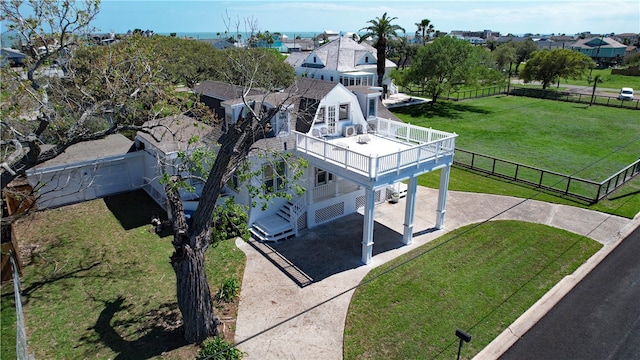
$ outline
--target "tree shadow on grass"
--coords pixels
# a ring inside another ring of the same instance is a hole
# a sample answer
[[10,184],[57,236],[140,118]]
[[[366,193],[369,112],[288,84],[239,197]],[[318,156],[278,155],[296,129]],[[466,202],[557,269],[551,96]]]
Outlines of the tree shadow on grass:
[[[134,315],[126,320],[114,320],[115,315],[122,311],[129,311],[131,304],[125,304],[124,296],[120,296],[114,300],[104,302],[104,308],[101,312],[94,326],[88,329],[90,333],[80,339],[82,345],[91,344],[103,344],[118,354],[114,359],[146,359],[158,356],[181,347],[189,345],[184,339],[181,319],[175,303],[162,304],[158,309],[150,311],[144,314]],[[130,340],[115,329],[125,331],[134,326],[136,339]],[[89,358],[93,354],[84,354]]]
[[114,215],[121,224],[124,229],[128,230],[144,226],[151,228],[151,217],[157,216],[166,221],[166,212],[147,194],[142,190],[134,191],[104,198],[104,202],[108,208]]
[[410,115],[412,117],[424,117],[428,118],[435,117],[441,117],[453,119],[460,118],[462,113],[488,114],[492,112],[479,106],[475,106],[470,104],[457,102],[445,101],[440,102],[432,103],[426,103],[402,107],[394,109],[394,113]]

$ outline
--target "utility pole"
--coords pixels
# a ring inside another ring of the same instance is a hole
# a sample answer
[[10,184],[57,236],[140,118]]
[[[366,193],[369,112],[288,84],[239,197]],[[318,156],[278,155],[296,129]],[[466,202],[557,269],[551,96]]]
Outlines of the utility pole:
[[595,92],[598,80],[599,80],[600,76],[601,75],[596,75],[596,76],[593,80],[594,83],[592,93],[590,104],[591,107],[594,101],[595,93]]

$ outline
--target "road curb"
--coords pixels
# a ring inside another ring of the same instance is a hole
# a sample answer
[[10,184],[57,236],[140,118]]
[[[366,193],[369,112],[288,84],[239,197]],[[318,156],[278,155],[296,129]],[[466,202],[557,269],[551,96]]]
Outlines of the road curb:
[[561,280],[531,307],[517,319],[481,351],[473,357],[473,360],[480,360],[497,359],[503,354],[544,316],[569,292],[588,274],[599,264],[628,236],[637,228],[640,227],[640,213],[639,213],[615,235],[616,240],[609,245],[605,245],[574,272]]

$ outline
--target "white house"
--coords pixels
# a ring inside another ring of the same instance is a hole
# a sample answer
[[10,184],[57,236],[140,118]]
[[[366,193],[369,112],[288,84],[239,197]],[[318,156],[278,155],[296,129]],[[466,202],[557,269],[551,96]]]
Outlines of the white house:
[[[345,86],[339,83],[297,77],[295,84],[283,92],[222,101],[220,105],[225,111],[225,121],[215,126],[208,126],[186,116],[174,116],[146,123],[152,130],[137,134],[134,144],[122,145],[128,149],[115,160],[133,157],[126,177],[109,171],[112,177],[122,177],[121,181],[133,184],[132,188],[143,188],[160,205],[166,208],[164,188],[159,181],[163,173],[175,174],[179,162],[178,153],[202,146],[216,150],[217,141],[248,105],[268,108],[281,105],[281,110],[273,118],[265,137],[256,141],[254,148],[291,152],[309,163],[299,184],[307,190],[300,197],[290,188],[291,200],[279,198],[263,210],[261,206],[249,207],[249,221],[253,236],[264,241],[274,241],[295,236],[300,228],[312,228],[360,210],[364,213],[362,248],[362,263],[371,262],[373,243],[374,208],[376,204],[388,200],[392,192],[401,192],[406,195],[403,243],[410,244],[412,239],[418,176],[427,172],[441,170],[440,188],[437,208],[435,212],[437,229],[443,227],[449,176],[457,135],[402,123],[381,104],[381,93],[373,86]],[[254,185],[267,184],[270,188],[288,174],[284,163],[279,172],[263,171],[261,177],[252,179]],[[244,186],[225,187],[224,196],[234,196],[236,203],[249,205],[253,200]],[[187,211],[193,211],[197,205],[202,184],[192,183],[196,191],[181,193]],[[259,150],[254,150],[249,159],[253,167],[262,168],[275,165],[256,155]],[[112,168],[106,159],[94,160],[95,168]],[[102,177],[101,181],[107,184],[114,181]],[[66,163],[66,168],[72,168],[73,164]],[[193,143],[194,135],[199,140]]]
[[[282,104],[282,110],[272,119],[271,128],[266,137],[253,144],[256,149],[273,149],[294,154],[307,160],[309,165],[299,184],[307,190],[301,197],[291,190],[292,200],[278,199],[265,209],[260,206],[249,207],[249,221],[253,235],[263,241],[274,241],[295,236],[299,229],[315,227],[363,209],[365,215],[362,244],[362,261],[367,264],[371,260],[375,203],[386,201],[395,190],[406,194],[404,243],[411,243],[418,176],[427,172],[441,169],[441,186],[436,214],[436,227],[443,227],[449,173],[452,162],[456,135],[402,123],[381,105],[380,92],[367,86],[346,87],[342,84],[299,77],[291,88],[280,93],[250,96],[245,99],[226,100],[221,102],[226,114],[224,122],[218,128],[194,127],[193,120],[180,122],[181,126],[198,132],[212,144],[246,109],[247,103],[268,108]],[[147,163],[148,170],[155,164],[161,164],[161,156],[172,157],[170,151],[154,149],[163,145],[162,141],[155,143],[148,140],[149,136],[142,133],[138,136],[145,145],[145,152],[152,156]],[[241,186],[230,186],[225,189],[225,195],[234,196],[237,203],[248,205],[252,202],[246,189]],[[269,171],[265,171],[260,179],[252,179],[254,186],[264,182],[271,187],[280,180]],[[274,165],[261,157],[251,155],[250,162],[257,168]],[[150,194],[163,206],[164,193],[153,190],[155,186],[149,186]],[[186,208],[192,207],[197,197],[185,198]],[[286,175],[288,170],[284,167],[277,173]],[[157,177],[159,173],[155,170],[147,178]],[[176,124],[173,118],[169,123]]]
[[295,68],[297,76],[302,77],[340,83],[346,86],[361,86],[380,87],[387,84],[390,94],[398,93],[396,89],[389,76],[390,71],[398,66],[392,61],[385,58],[385,75],[382,84],[377,84],[377,49],[366,43],[359,43],[348,36],[342,36],[310,52],[299,52],[290,54],[285,61]]

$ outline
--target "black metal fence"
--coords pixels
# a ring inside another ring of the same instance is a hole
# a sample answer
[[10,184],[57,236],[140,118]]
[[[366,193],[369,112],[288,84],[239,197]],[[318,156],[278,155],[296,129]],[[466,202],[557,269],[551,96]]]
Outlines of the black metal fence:
[[630,180],[640,172],[640,159],[634,162],[602,182],[598,182],[579,178],[506,160],[501,159],[456,148],[454,159],[456,165],[502,178],[522,183],[593,204],[597,202]]
[[616,97],[608,96],[585,94],[569,92],[561,92],[552,90],[515,87],[510,89],[509,94],[516,96],[522,96],[578,103],[600,105],[605,106],[640,110],[640,99],[628,100],[621,100]]
[[488,97],[507,93],[507,86],[496,86],[494,87],[485,88],[470,90],[460,91],[447,94],[444,98],[450,100],[456,101],[474,98]]

